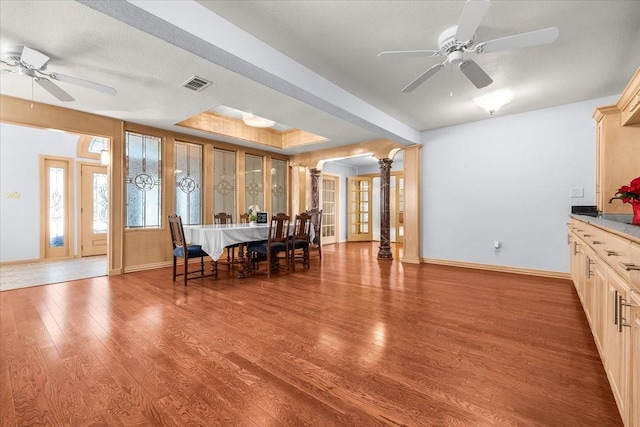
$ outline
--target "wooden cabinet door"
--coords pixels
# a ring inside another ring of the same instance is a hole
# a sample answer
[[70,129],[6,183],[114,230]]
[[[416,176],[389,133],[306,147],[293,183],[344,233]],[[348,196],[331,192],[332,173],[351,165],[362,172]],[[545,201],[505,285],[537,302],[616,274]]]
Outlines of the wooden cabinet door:
[[628,302],[630,289],[625,281],[612,269],[607,269],[607,292],[604,299],[605,304],[604,310],[606,314],[605,331],[605,369],[619,410],[625,425],[629,408],[629,398],[628,381],[630,372],[629,368],[630,364],[629,356],[630,350],[629,346],[631,335],[630,327],[619,326],[625,316],[629,322],[629,312],[628,307],[620,307],[618,299],[621,295]]
[[570,273],[572,281],[573,281],[581,301],[584,303],[583,298],[583,294],[582,290],[579,285],[580,281],[580,244],[578,239],[574,232],[570,232],[569,237],[569,249],[570,269]]
[[630,326],[630,333],[629,358],[630,364],[629,387],[629,397],[630,401],[629,410],[629,419],[628,426],[640,426],[640,292],[631,291],[629,313],[627,322]]
[[607,326],[607,322],[611,323],[609,318],[606,314],[603,306],[603,302],[606,298],[607,286],[607,266],[600,260],[594,257],[594,263],[591,268],[592,272],[592,277],[590,294],[589,309],[591,313],[591,325],[592,331],[596,345],[604,362],[606,355],[604,348],[605,344],[605,330]]

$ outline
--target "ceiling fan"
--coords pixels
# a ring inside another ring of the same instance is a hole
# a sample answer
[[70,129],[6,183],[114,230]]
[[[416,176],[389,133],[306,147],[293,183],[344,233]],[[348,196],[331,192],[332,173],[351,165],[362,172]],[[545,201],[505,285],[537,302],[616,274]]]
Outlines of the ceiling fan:
[[34,49],[24,46],[14,46],[7,49],[4,55],[4,60],[0,60],[1,63],[11,68],[7,69],[3,68],[1,72],[14,74],[28,77],[61,101],[68,102],[76,100],[70,95],[53,82],[56,81],[68,83],[109,94],[116,95],[116,90],[111,87],[89,81],[53,72],[46,72],[47,64],[50,58],[46,55]]
[[431,67],[421,74],[404,88],[402,89],[403,93],[411,92],[435,74],[449,62],[452,66],[457,65],[464,75],[479,89],[490,85],[493,81],[489,75],[473,60],[464,58],[464,53],[473,53],[482,54],[511,49],[540,45],[554,42],[559,34],[558,28],[554,27],[519,34],[479,43],[475,43],[474,39],[476,31],[489,7],[489,0],[467,0],[457,26],[450,27],[440,35],[438,41],[438,50],[383,51],[377,56],[426,56],[431,57],[442,56],[446,57],[445,61]]

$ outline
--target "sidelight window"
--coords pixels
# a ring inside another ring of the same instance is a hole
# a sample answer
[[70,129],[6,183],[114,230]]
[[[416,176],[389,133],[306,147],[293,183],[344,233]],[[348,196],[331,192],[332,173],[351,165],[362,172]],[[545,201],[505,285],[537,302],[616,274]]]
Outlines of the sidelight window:
[[183,224],[188,225],[202,224],[202,193],[203,151],[202,146],[183,142],[175,142],[175,205],[176,213],[182,218]]
[[125,158],[126,228],[159,228],[161,224],[161,210],[162,142],[161,138],[127,131],[125,135]]

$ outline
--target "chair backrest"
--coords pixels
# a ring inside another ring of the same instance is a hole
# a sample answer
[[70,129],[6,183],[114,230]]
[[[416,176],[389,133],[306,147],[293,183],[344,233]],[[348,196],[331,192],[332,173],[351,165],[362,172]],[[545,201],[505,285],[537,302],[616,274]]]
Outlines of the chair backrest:
[[322,218],[322,210],[313,209],[311,210],[307,210],[305,213],[311,216],[311,222],[313,226],[314,230],[314,240],[312,243],[319,245],[321,244]]
[[186,245],[183,226],[182,222],[181,217],[174,213],[168,216],[169,225],[172,239],[173,248],[180,247],[185,247]]
[[286,243],[288,240],[290,230],[290,217],[284,213],[279,213],[276,215],[272,216],[271,222],[269,228],[269,243],[280,242]]
[[311,222],[311,217],[307,212],[296,215],[294,223],[293,234],[292,236],[297,240],[305,240],[310,242],[311,230],[312,223]]
[[226,224],[230,224],[234,221],[232,221],[232,216],[233,215],[222,212],[219,213],[214,215],[214,223],[217,224],[222,224],[222,225]]
[[248,213],[244,213],[240,215],[240,223],[245,224],[249,223],[249,221],[248,217],[249,217]]

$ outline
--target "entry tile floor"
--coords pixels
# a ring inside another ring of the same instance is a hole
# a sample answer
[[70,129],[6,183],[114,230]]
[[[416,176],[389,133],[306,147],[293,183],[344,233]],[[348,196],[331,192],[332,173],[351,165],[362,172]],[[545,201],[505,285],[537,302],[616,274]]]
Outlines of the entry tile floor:
[[33,286],[49,284],[94,277],[103,276],[107,275],[107,260],[106,256],[94,256],[64,260],[10,264],[0,266],[0,291],[15,289]]

